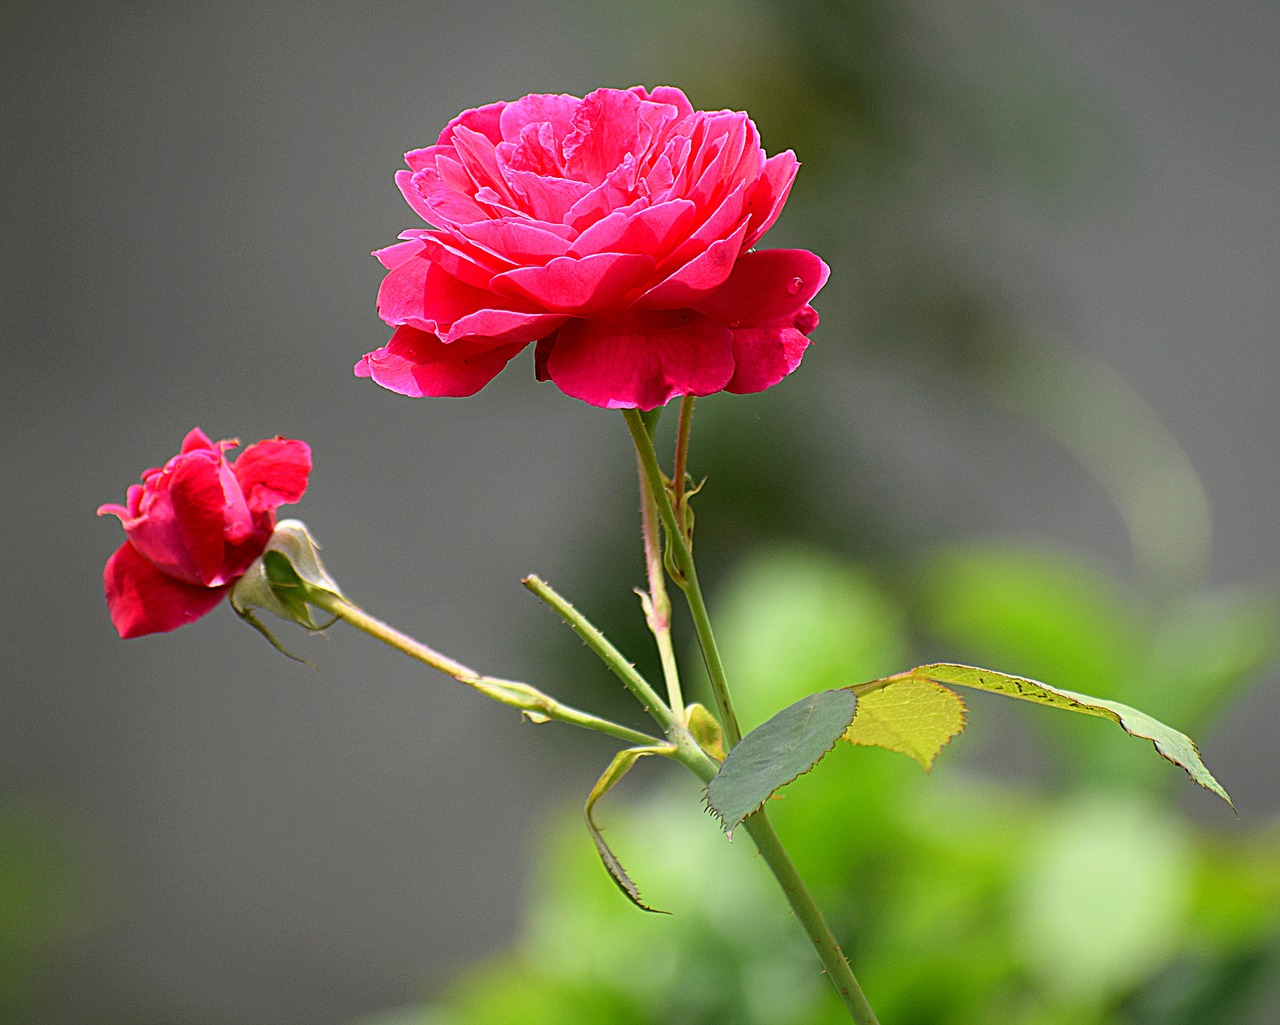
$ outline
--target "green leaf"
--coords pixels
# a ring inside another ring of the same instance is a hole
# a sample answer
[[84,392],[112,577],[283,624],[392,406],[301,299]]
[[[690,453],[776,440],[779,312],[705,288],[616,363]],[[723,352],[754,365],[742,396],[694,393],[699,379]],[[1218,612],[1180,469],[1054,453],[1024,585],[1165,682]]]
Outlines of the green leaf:
[[810,695],[783,710],[748,734],[730,751],[718,774],[712,779],[707,789],[708,806],[721,820],[728,835],[748,816],[758,810],[773,793],[813,767],[847,731],[854,718],[857,700],[851,690],[829,690]]
[[858,700],[856,716],[842,739],[858,745],[877,746],[906,755],[914,759],[928,772],[941,749],[965,728],[965,708],[963,700],[953,691],[932,680],[912,678],[865,694]]
[[851,688],[863,700],[868,693],[891,687],[905,681],[922,680],[973,688],[1110,720],[1133,736],[1152,741],[1158,753],[1167,760],[1184,769],[1192,780],[1220,797],[1234,808],[1229,796],[1205,766],[1193,741],[1188,737],[1140,711],[1123,704],[1052,687],[1036,681],[969,666],[953,664],[932,664],[915,668],[904,673]]
[[639,890],[604,839],[600,828],[593,817],[596,803],[618,783],[632,767],[639,758],[649,755],[670,755],[676,751],[674,747],[665,745],[657,747],[634,747],[619,752],[593,787],[584,806],[584,814],[589,832],[604,866],[619,889],[631,902],[644,911],[662,914],[670,914],[646,905],[641,898]]

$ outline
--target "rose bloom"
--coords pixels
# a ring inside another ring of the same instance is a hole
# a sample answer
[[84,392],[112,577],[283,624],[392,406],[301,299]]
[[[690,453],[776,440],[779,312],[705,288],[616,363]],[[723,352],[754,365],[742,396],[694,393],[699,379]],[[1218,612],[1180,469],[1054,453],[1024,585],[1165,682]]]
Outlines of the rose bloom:
[[386,346],[364,356],[354,370],[390,390],[412,396],[461,396],[476,393],[532,341],[538,378],[553,381],[564,393],[600,407],[652,409],[678,396],[768,389],[796,369],[819,318],[808,304],[827,279],[828,267],[807,250],[751,250],[781,212],[799,164],[791,151],[766,158],[753,122],[744,113],[695,111],[680,89],[630,90],[601,89],[587,96],[533,95],[464,112],[445,127],[435,145],[409,152],[396,180],[410,206],[436,228],[405,231],[402,242],[374,253],[389,271],[377,296],[380,316],[396,329]]
[[310,448],[304,442],[280,438],[264,440],[246,448],[233,465],[224,455],[239,444],[234,439],[213,443],[198,427],[185,436],[180,453],[160,468],[148,469],[128,491],[125,505],[103,504],[97,513],[118,515],[128,538],[106,563],[104,585],[112,622],[122,638],[173,630],[211,611],[264,550],[276,525],[276,508],[297,501],[306,490],[312,463]]

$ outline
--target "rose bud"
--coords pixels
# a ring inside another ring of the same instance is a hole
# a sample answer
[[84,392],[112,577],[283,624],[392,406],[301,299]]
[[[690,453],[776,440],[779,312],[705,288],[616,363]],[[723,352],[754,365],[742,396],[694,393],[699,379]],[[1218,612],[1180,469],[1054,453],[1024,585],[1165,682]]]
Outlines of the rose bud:
[[111,620],[123,638],[173,630],[211,611],[265,549],[276,525],[276,508],[297,501],[306,490],[312,463],[310,449],[304,442],[280,438],[264,440],[246,448],[233,464],[224,454],[238,445],[233,439],[214,443],[197,427],[185,437],[180,452],[162,467],[147,470],[127,492],[126,505],[104,504],[96,512],[119,516],[128,538],[106,563],[104,584]]

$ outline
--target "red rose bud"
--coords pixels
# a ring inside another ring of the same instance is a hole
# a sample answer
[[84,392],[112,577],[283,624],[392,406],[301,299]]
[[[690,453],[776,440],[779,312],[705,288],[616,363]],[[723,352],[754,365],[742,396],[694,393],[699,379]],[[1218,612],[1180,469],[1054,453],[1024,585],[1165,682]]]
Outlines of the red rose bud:
[[233,464],[224,454],[238,445],[233,439],[214,443],[197,427],[185,437],[180,453],[162,466],[142,473],[142,484],[129,487],[125,505],[104,504],[96,512],[119,516],[128,539],[108,560],[104,574],[104,586],[112,622],[123,639],[176,629],[210,612],[265,549],[276,526],[276,508],[296,501],[305,493],[312,464],[310,448],[304,442],[276,437],[249,446]]
[[536,374],[572,396],[600,407],[653,409],[680,395],[762,392],[797,368],[819,319],[809,303],[829,276],[824,261],[806,250],[751,250],[778,217],[800,165],[790,151],[766,158],[755,126],[744,112],[697,112],[678,88],[599,89],[586,97],[536,94],[463,112],[445,128],[435,145],[409,152],[396,180],[410,207],[437,228],[405,231],[402,242],[375,253],[388,270],[378,296],[379,315],[396,329],[386,346],[362,357],[354,372],[394,392],[412,396],[465,396],[479,391],[524,347],[537,341]]

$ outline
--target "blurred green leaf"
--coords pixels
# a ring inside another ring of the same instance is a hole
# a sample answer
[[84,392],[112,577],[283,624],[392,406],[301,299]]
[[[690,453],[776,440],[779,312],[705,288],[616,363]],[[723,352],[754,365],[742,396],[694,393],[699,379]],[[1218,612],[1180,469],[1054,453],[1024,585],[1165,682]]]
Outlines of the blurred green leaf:
[[[740,718],[744,727],[762,722],[779,709],[816,691],[843,688],[848,682],[890,673],[908,658],[904,616],[865,569],[812,548],[776,545],[744,560],[716,594],[713,611],[717,636],[725,654]],[[686,660],[689,666],[700,666],[701,658]]]
[[730,751],[719,772],[707,787],[708,806],[719,816],[729,836],[741,821],[759,809],[774,792],[810,769],[832,748],[853,722],[857,701],[851,691],[831,690],[811,695],[781,711],[767,722],[744,736]]
[[1111,794],[1087,798],[1066,807],[1032,839],[1018,870],[1017,940],[1027,946],[1028,963],[1054,992],[1068,991],[1082,1003],[1104,1005],[1113,994],[1130,988],[1170,954],[1187,916],[1194,861],[1187,833],[1171,815],[1136,797]]
[[919,572],[919,586],[928,625],[947,641],[960,647],[962,657],[1018,666],[1032,677],[1056,680],[1083,691],[1111,696],[1122,667],[1131,667],[1142,651],[1144,624],[1141,601],[1100,570],[1081,559],[1062,552],[1006,543],[980,542],[945,549],[924,562]]
[[965,706],[958,694],[931,680],[911,679],[863,695],[859,698],[855,718],[843,739],[857,745],[877,746],[912,757],[928,772],[941,749],[965,727]]

